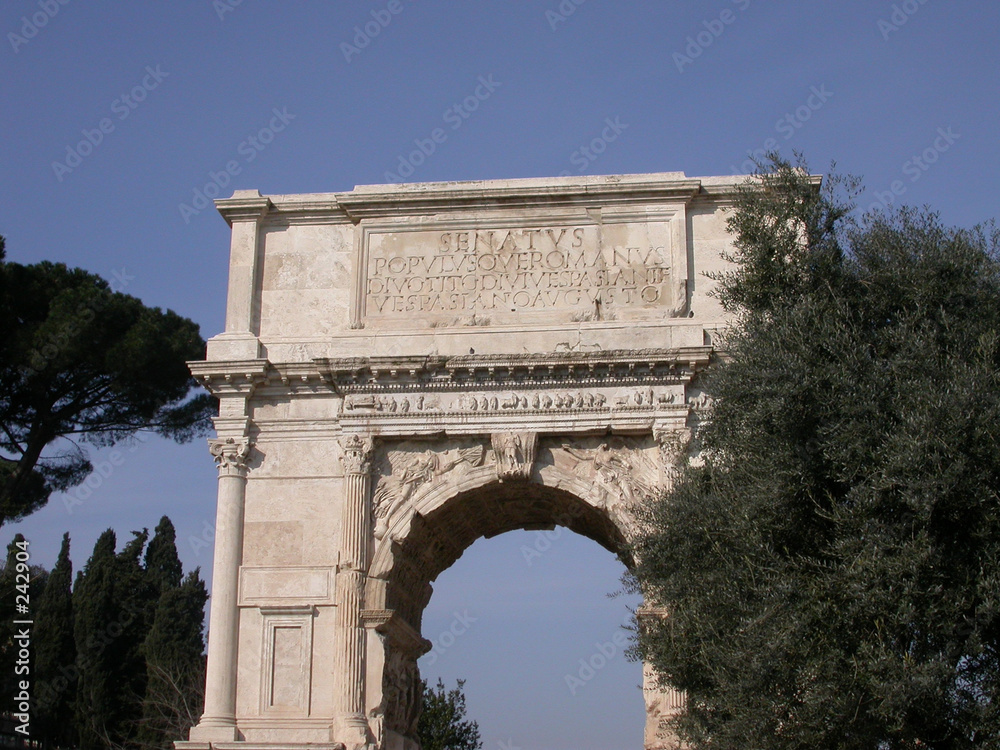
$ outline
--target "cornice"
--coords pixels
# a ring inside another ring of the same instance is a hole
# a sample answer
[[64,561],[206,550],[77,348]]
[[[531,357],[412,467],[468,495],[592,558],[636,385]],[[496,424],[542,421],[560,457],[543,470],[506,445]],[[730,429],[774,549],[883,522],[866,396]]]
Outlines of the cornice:
[[258,190],[237,190],[229,199],[219,199],[214,201],[216,208],[230,226],[237,221],[252,221],[265,217],[272,206],[271,200],[267,197],[260,194]]
[[214,395],[277,395],[282,393],[338,395],[411,391],[434,392],[469,391],[514,388],[554,388],[687,383],[712,360],[714,349],[710,346],[693,346],[670,349],[618,350],[581,352],[493,355],[433,356],[390,356],[319,358],[307,362],[272,363],[265,359],[234,361],[200,361],[187,363],[194,377]]

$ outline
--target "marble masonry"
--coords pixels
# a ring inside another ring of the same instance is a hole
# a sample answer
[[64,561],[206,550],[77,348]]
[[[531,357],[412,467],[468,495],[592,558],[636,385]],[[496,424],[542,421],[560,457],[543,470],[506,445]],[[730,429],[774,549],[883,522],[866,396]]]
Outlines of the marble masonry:
[[[266,196],[243,190],[215,204],[232,229],[225,331],[209,340],[206,361],[189,363],[194,376],[221,401],[210,452],[218,467],[218,500],[205,707],[200,722],[177,747],[185,750],[280,748],[418,750],[414,735],[420,697],[417,658],[431,647],[421,634],[421,618],[435,579],[479,537],[562,523],[618,554],[635,528],[631,510],[669,483],[708,401],[696,378],[712,357],[714,332],[724,323],[707,274],[725,267],[720,254],[731,245],[724,221],[740,177],[687,178],[681,173],[369,186],[342,193]],[[683,707],[683,695],[659,688],[646,674],[646,749],[677,746],[660,722]]]

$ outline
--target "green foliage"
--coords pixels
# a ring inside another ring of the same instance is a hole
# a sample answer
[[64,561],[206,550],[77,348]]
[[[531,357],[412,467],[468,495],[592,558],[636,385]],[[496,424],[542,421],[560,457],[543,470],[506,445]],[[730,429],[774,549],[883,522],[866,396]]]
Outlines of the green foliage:
[[447,691],[443,682],[439,677],[436,688],[429,687],[426,680],[422,680],[423,703],[418,725],[419,738],[423,750],[478,750],[482,745],[477,722],[466,720],[466,702],[463,690],[465,680],[458,680],[456,688]]
[[77,443],[59,438],[80,436],[95,445],[109,445],[145,429],[181,442],[205,431],[215,403],[207,394],[189,397],[196,385],[184,362],[204,356],[204,344],[196,324],[172,312],[144,306],[139,299],[112,290],[106,280],[82,270],[51,262],[26,265],[3,261],[0,253],[0,387],[0,523],[20,519],[43,506],[53,491],[62,491],[81,483],[93,469],[85,452]]
[[[98,539],[91,557],[78,577],[70,601],[63,604],[57,617],[56,608],[46,609],[47,629],[54,630],[67,622],[65,612],[72,611],[76,656],[75,665],[67,650],[50,670],[58,676],[79,675],[75,683],[48,685],[44,701],[53,706],[63,691],[72,710],[63,714],[64,729],[81,750],[115,748],[122,750],[171,749],[173,741],[183,739],[200,714],[203,699],[204,661],[203,622],[207,591],[197,569],[181,579],[182,570],[177,556],[174,525],[164,516],[147,546],[148,531],[136,532],[117,554],[115,533],[109,529]],[[68,536],[47,590],[53,598],[63,591],[62,579],[69,577]]]
[[988,748],[1000,735],[1000,258],[996,231],[947,229],[932,212],[905,209],[853,222],[831,186],[819,191],[802,170],[779,160],[740,193],[729,225],[735,236],[734,271],[718,276],[720,299],[736,322],[723,343],[727,358],[704,379],[715,404],[699,435],[705,465],[687,468],[670,493],[649,509],[649,531],[637,544],[636,583],[647,597],[668,609],[667,619],[645,623],[637,648],[666,681],[688,692],[688,708],[678,727],[693,748]]
[[55,567],[50,573],[43,593],[38,602],[34,617],[35,625],[33,632],[34,664],[33,674],[36,698],[33,736],[56,746],[69,746],[75,739],[72,722],[66,720],[73,712],[72,697],[75,691],[75,672],[76,648],[73,631],[72,576],[72,564],[70,560],[70,537],[66,532]]
[[155,616],[143,647],[146,664],[147,683],[143,700],[142,747],[172,750],[174,740],[185,739],[187,731],[198,720],[202,706],[205,674],[203,627],[204,609],[208,594],[197,569],[187,575],[180,584],[166,588],[159,597]]
[[138,613],[130,612],[123,624],[122,611],[115,598],[115,579],[117,571],[115,534],[110,528],[98,538],[91,556],[83,570],[78,574],[74,588],[74,632],[77,654],[78,684],[75,702],[75,718],[81,750],[98,750],[105,747],[109,729],[115,728],[122,713],[122,696],[115,681],[117,674],[117,641],[121,636],[125,627],[136,619]]

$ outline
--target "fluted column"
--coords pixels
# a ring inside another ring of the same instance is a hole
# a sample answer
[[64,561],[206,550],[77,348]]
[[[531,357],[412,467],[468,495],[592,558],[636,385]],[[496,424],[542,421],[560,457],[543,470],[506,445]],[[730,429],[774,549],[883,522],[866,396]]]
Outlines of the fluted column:
[[247,439],[209,440],[210,450],[218,466],[218,499],[213,570],[204,712],[198,725],[191,729],[190,740],[209,741],[233,741],[238,739],[236,724],[236,679],[238,632],[238,589],[239,569],[242,561],[244,509],[248,458],[252,447]]
[[373,439],[352,435],[341,440],[345,488],[341,532],[341,556],[337,590],[337,614],[336,651],[339,676],[336,704],[338,724],[336,740],[343,742],[351,749],[365,746],[369,740],[369,729],[365,714],[365,632],[361,617],[371,524],[369,504]]

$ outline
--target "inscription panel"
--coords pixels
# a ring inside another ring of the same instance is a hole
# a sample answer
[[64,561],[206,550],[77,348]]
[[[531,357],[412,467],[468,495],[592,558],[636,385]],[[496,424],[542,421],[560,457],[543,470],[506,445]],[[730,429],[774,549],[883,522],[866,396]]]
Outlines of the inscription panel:
[[407,326],[488,325],[530,322],[568,322],[627,319],[654,319],[685,314],[687,266],[683,227],[683,213],[648,220],[622,219],[593,223],[541,224],[525,226],[443,226],[430,228],[363,227],[360,252],[361,271],[357,292],[356,321]]

